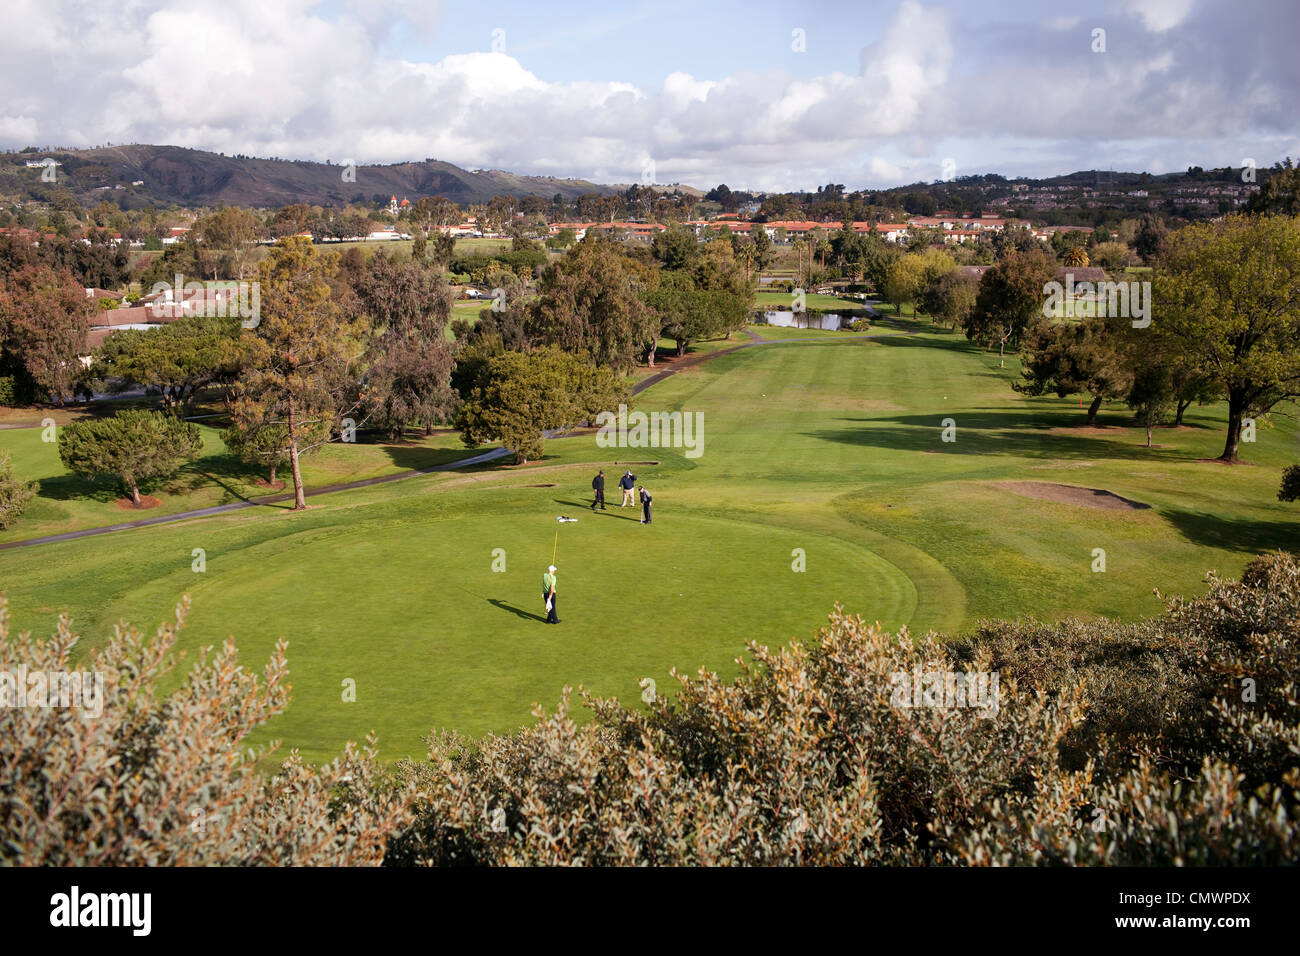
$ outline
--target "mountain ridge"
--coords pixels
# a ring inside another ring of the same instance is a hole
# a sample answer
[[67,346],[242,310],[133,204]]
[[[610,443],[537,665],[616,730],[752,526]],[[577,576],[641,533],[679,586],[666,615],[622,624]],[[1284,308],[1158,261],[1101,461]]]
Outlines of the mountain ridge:
[[450,163],[432,159],[383,165],[344,165],[311,161],[235,156],[184,147],[139,144],[78,149],[28,150],[8,154],[0,164],[0,191],[36,194],[44,184],[38,171],[25,166],[27,161],[49,158],[58,163],[57,183],[85,201],[109,197],[125,208],[155,205],[210,206],[220,204],[271,208],[296,203],[339,206],[347,203],[385,201],[391,196],[412,199],[439,194],[459,203],[483,203],[498,195],[553,197],[557,193],[568,199],[590,192],[607,194],[616,188],[583,180],[523,175],[501,170],[469,171]]

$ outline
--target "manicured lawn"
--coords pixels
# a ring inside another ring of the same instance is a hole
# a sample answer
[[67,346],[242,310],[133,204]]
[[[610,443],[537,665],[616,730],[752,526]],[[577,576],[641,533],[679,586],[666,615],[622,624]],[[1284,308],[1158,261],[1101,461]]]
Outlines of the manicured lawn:
[[[1223,407],[1192,408],[1185,429],[1158,429],[1152,450],[1121,405],[1102,410],[1102,429],[1083,429],[1076,399],[1028,398],[1011,391],[1019,369],[953,335],[905,320],[918,334],[865,339],[813,330],[686,368],[637,397],[641,410],[703,413],[703,454],[688,458],[681,448],[601,448],[591,432],[548,442],[544,461],[522,468],[482,467],[317,498],[306,514],[269,508],[0,554],[0,580],[16,627],[49,632],[59,610],[69,610],[86,641],[99,641],[120,617],[152,629],[187,592],[194,608],[181,640],[188,652],[233,635],[248,666],[260,666],[277,637],[288,638],[294,697],[289,711],[260,738],[280,737],[320,760],[375,728],[386,758],[421,753],[420,737],[437,727],[474,735],[524,724],[534,701],[551,707],[566,683],[634,702],[647,675],[670,694],[669,668],[730,672],[747,639],[772,644],[809,637],[836,601],[887,626],[958,633],[982,618],[1139,617],[1159,610],[1154,592],[1198,594],[1208,569],[1235,576],[1254,554],[1300,541],[1300,509],[1275,501],[1281,468],[1296,459],[1295,408],[1287,405],[1242,453],[1253,463],[1230,468],[1207,461],[1222,449]],[[1060,483],[1110,491],[1150,506],[1140,510],[1104,510],[1019,494],[1006,481]],[[628,462],[655,497],[655,522],[645,528],[617,506],[615,480]],[[400,464],[381,446],[337,446],[314,466],[351,474]],[[561,626],[542,624],[540,582],[558,530]],[[587,509],[591,474],[604,466],[614,509],[594,517]],[[15,457],[28,472],[50,469],[49,451],[26,444]],[[460,447],[453,435],[402,453],[429,456]],[[78,515],[113,505],[67,497],[52,502]],[[193,548],[206,551],[207,571],[191,571]],[[357,702],[342,702],[343,680],[356,680]],[[1106,573],[1091,571],[1096,547],[1106,550]],[[956,426],[956,442],[942,441],[945,419]],[[491,570],[497,548],[505,553],[506,571]],[[795,549],[802,549],[807,571],[792,570]],[[27,518],[5,535],[30,535]]]
[[[491,306],[491,299],[483,300],[462,299],[454,301],[450,317],[452,321],[461,320],[477,326],[482,310]],[[445,338],[449,341],[453,341],[455,337],[449,321],[445,333]]]
[[920,311],[909,304],[902,307],[875,299],[871,299],[869,304],[881,315],[902,320],[918,320],[929,323],[931,318],[928,313]]
[[462,319],[472,322],[477,322],[480,312],[485,308],[489,308],[491,304],[491,298],[484,300],[466,299],[456,300],[452,307],[451,319]]

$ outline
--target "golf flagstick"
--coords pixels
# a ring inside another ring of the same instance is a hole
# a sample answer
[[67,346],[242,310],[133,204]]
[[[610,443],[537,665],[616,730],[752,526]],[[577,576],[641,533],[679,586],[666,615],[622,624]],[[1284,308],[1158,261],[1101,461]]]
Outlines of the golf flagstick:
[[[558,529],[557,529],[553,546],[553,555],[552,566],[554,566],[558,545]],[[548,595],[545,607],[548,613],[552,610],[553,599]]]

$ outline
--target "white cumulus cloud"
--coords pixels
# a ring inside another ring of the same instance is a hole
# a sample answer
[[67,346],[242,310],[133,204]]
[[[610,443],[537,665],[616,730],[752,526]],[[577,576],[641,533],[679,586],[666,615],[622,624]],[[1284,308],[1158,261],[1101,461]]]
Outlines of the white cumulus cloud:
[[[146,142],[267,156],[386,162],[433,157],[468,166],[620,182],[638,181],[651,163],[658,181],[792,189],[831,181],[873,186],[938,177],[944,155],[961,155],[963,173],[1024,162],[1010,172],[1062,171],[1193,155],[1204,165],[1235,163],[1244,155],[1267,156],[1297,139],[1293,108],[1300,72],[1291,47],[1300,17],[1290,0],[1261,0],[1263,33],[1233,5],[1155,0],[1085,0],[1065,16],[970,19],[970,7],[906,0],[897,3],[876,36],[865,36],[857,66],[829,61],[813,75],[795,75],[756,56],[748,69],[724,75],[672,69],[654,87],[613,79],[558,82],[526,53],[472,52],[422,62],[393,38],[437,35],[437,6],[413,0],[344,0],[327,8],[312,0],[8,0],[0,14],[0,146]],[[1091,52],[1091,27],[1109,24],[1108,53]],[[1129,20],[1108,18],[1118,8]]]

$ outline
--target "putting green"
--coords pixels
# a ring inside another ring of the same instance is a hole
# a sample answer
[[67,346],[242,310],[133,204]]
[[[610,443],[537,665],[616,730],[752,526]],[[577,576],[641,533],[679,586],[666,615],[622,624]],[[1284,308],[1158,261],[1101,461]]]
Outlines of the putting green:
[[[420,737],[431,728],[453,728],[468,735],[507,731],[527,721],[534,701],[552,706],[566,683],[635,701],[641,677],[654,678],[660,693],[672,693],[671,666],[691,674],[703,663],[730,674],[746,640],[775,644],[812,635],[836,600],[896,628],[913,617],[917,591],[904,572],[872,552],[835,537],[684,513],[659,514],[651,526],[640,526],[631,507],[594,515],[569,509],[578,522],[558,524],[551,492],[537,490],[510,513],[428,521],[415,498],[386,527],[342,522],[226,548],[219,534],[208,542],[204,574],[181,568],[124,592],[105,608],[101,621],[166,619],[177,594],[188,590],[194,605],[181,645],[193,649],[234,635],[247,666],[265,661],[278,637],[288,638],[293,697],[289,710],[258,738],[280,737],[320,760],[374,729],[386,758],[424,754]],[[560,626],[545,625],[540,578],[551,557],[558,528]],[[793,571],[794,548],[802,548],[807,571]],[[355,702],[344,702],[344,681],[355,680]]]

